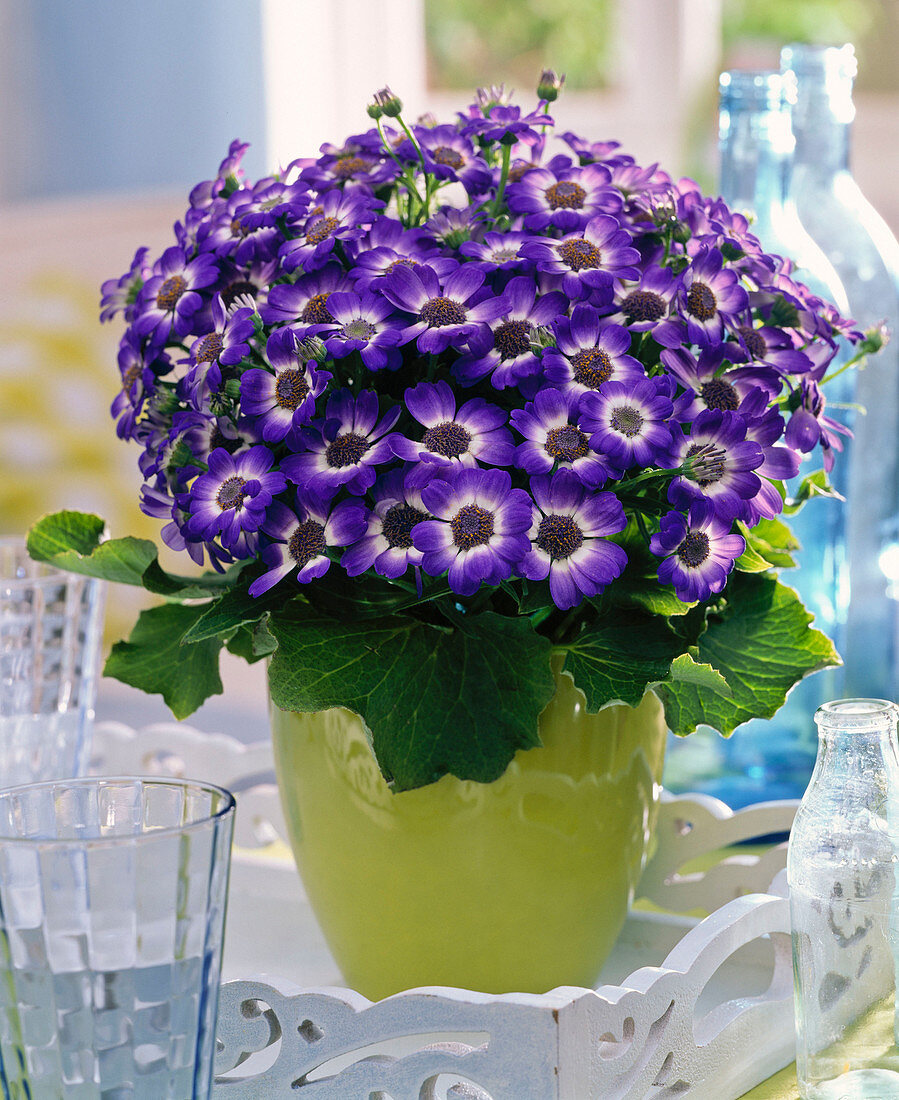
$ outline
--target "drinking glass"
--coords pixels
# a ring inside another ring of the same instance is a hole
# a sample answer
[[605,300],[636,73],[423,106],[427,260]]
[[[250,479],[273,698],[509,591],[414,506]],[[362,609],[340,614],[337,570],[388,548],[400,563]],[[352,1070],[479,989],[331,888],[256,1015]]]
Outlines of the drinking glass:
[[31,560],[22,539],[0,538],[0,788],[79,775],[86,772],[90,749],[90,734],[99,668],[105,585],[99,580],[65,572]]
[[53,781],[0,791],[0,1095],[42,1100],[72,1097],[81,1100],[207,1100],[211,1091],[217,1006],[235,802],[229,791],[201,782],[160,778],[100,777]]

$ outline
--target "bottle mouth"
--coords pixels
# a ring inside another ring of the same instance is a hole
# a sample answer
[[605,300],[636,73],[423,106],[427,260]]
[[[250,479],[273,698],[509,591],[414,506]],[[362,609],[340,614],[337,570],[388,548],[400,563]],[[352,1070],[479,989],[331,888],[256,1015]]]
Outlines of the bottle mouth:
[[793,104],[796,98],[795,77],[792,72],[784,72],[772,70],[728,70],[719,75],[719,103],[722,108],[739,107],[778,111]]
[[858,698],[832,701],[821,705],[815,712],[815,720],[821,733],[831,730],[851,730],[860,731],[882,729],[886,726],[896,727],[899,716],[899,707],[889,700]]

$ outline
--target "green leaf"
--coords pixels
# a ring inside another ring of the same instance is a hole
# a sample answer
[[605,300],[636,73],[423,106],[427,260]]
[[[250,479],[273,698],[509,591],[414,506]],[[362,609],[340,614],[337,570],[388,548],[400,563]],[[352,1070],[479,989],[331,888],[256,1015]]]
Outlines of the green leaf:
[[706,630],[698,640],[698,661],[713,666],[729,684],[730,693],[687,681],[663,683],[657,690],[664,703],[669,726],[678,735],[688,734],[701,724],[710,725],[727,736],[741,723],[757,717],[769,718],[781,707],[790,688],[806,674],[841,663],[832,643],[823,633],[810,627],[812,618],[794,591],[769,574],[733,574],[726,589],[727,604],[722,613],[710,615]]
[[256,598],[250,596],[245,587],[231,589],[214,602],[200,609],[203,613],[197,618],[182,639],[183,644],[190,644],[216,637],[220,638],[231,634],[239,627],[257,622],[270,611],[284,605],[285,597],[273,589]]
[[225,644],[228,651],[252,664],[272,654],[277,648],[277,642],[268,630],[267,623],[264,619],[254,624],[246,624],[238,628],[234,634],[226,640]]
[[749,533],[743,524],[739,524],[740,530],[746,540],[746,548],[741,556],[735,560],[734,566],[739,572],[758,573],[768,571],[773,567],[773,563],[763,557],[758,548],[760,544],[749,537]]
[[331,568],[325,576],[309,586],[304,595],[321,615],[339,620],[354,620],[364,618],[383,618],[449,593],[449,585],[445,578],[430,582],[420,599],[416,590],[367,574],[362,583],[359,578],[350,578],[343,570]]
[[611,587],[612,598],[616,603],[634,605],[651,614],[667,616],[683,616],[696,606],[695,602],[687,603],[681,600],[670,585],[662,585],[656,577],[639,578],[624,576]]
[[648,688],[667,679],[674,659],[687,649],[687,642],[672,631],[664,618],[616,609],[580,635],[568,650],[563,668],[586,695],[588,712],[594,712],[611,703],[623,702],[636,707]]
[[733,692],[725,679],[720,672],[707,663],[700,663],[695,658],[698,654],[698,647],[691,647],[694,652],[687,652],[680,655],[672,662],[667,682],[673,683],[692,684],[702,691],[714,692],[728,699],[733,698]]
[[195,711],[209,696],[223,693],[218,670],[218,660],[222,642],[215,638],[189,645],[182,645],[182,638],[203,612],[205,608],[171,603],[142,612],[127,642],[118,642],[113,647],[104,669],[105,674],[151,694],[160,694],[176,718],[183,719]]
[[751,529],[747,529],[741,524],[740,529],[746,539],[748,545],[773,566],[779,568],[792,568],[797,565],[791,553],[799,549],[800,544],[787,524],[775,519],[762,519]]
[[788,515],[794,514],[799,511],[809,499],[819,496],[824,497],[829,497],[839,500],[845,499],[830,483],[827,473],[822,469],[804,477],[800,483],[795,495],[784,503],[784,513]]
[[144,571],[157,558],[157,549],[151,541],[128,537],[100,542],[105,526],[104,520],[95,515],[69,511],[63,511],[43,517],[29,531],[26,544],[29,554],[37,560],[49,563],[59,568],[115,582],[141,585]]
[[243,569],[249,564],[247,560],[236,563],[223,573],[207,572],[195,577],[183,576],[167,573],[159,565],[158,560],[154,559],[143,573],[142,582],[145,588],[152,593],[181,600],[194,599],[220,595],[234,585]]
[[313,618],[302,619],[289,612],[272,615],[269,628],[279,644],[269,668],[272,700],[280,709],[309,712],[343,705],[361,716],[370,734],[372,746],[383,774],[397,791],[424,786],[448,772],[462,779],[490,782],[501,775],[517,750],[538,744],[537,719],[554,692],[549,641],[535,632],[526,618],[511,619],[491,613],[470,616],[464,632],[402,617],[353,623]]

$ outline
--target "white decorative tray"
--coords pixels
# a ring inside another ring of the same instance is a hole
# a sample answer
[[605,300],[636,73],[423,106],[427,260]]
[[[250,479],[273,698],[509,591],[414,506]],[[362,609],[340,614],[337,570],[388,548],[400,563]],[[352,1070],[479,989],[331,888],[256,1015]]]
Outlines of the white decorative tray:
[[707,871],[684,872],[689,861],[735,843],[789,830],[796,802],[769,802],[733,814],[722,802],[703,796],[663,796],[656,853],[645,871],[637,896],[667,912],[633,909],[596,990],[562,986],[543,995],[515,994],[496,996],[445,988],[411,990],[375,1003],[344,987],[313,916],[291,859],[272,841],[285,837],[268,742],[249,745],[170,722],[139,730],[108,721],[95,727],[93,771],[109,774],[172,774],[213,781],[234,791],[238,807],[219,1018],[215,1097],[239,1100],[292,1096],[337,1100],[733,1100],[794,1059],[789,911],[784,880],[785,843],[757,855],[733,854]]

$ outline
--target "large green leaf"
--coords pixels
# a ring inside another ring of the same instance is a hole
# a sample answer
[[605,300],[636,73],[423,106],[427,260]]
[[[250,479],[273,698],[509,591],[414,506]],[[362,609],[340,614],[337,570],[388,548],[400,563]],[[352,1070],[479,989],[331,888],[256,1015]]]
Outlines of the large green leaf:
[[233,588],[211,604],[207,604],[183,638],[183,644],[191,644],[213,638],[231,635],[236,629],[246,624],[255,624],[272,610],[282,607],[291,594],[279,594],[277,587],[258,597],[251,597],[246,588]]
[[698,660],[718,670],[727,682],[730,692],[716,690],[713,684],[695,684],[686,680],[663,684],[656,690],[663,700],[670,728],[679,735],[690,733],[700,724],[708,724],[726,735],[750,718],[770,718],[784,702],[788,690],[806,674],[841,663],[832,643],[824,634],[810,627],[812,618],[794,591],[769,574],[734,573],[728,584],[726,608],[719,614],[713,614],[698,642]]
[[182,646],[182,638],[205,609],[201,606],[191,606],[171,603],[142,612],[127,642],[118,642],[113,647],[103,673],[151,694],[161,694],[176,718],[183,719],[195,711],[210,695],[221,694],[223,690],[218,668],[221,639],[210,639]]
[[464,630],[438,627],[405,617],[351,623],[315,618],[300,621],[289,615],[273,614],[268,627],[279,643],[269,670],[272,701],[284,710],[317,711],[341,705],[359,713],[369,730],[374,751],[383,774],[397,791],[422,786],[447,774],[488,783],[500,776],[517,750],[538,744],[537,717],[554,693],[549,641],[535,632],[528,620],[485,613],[466,620]]

